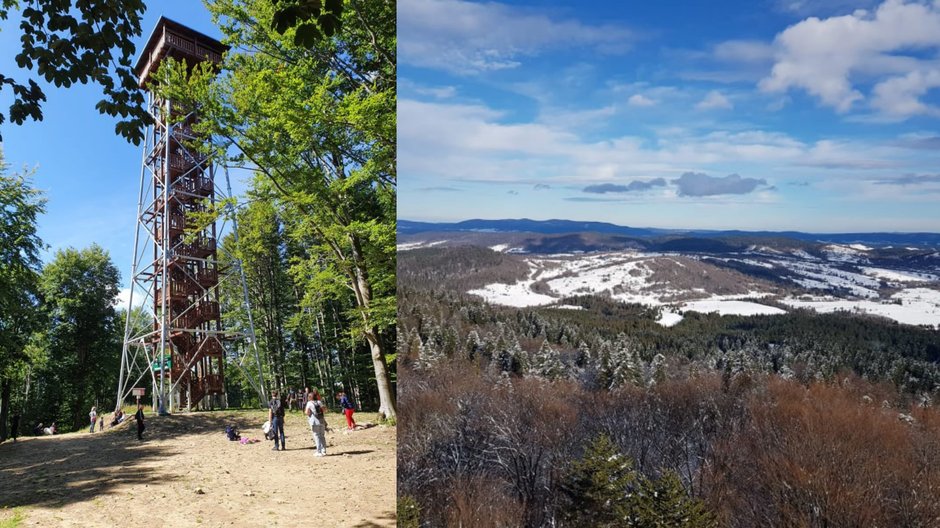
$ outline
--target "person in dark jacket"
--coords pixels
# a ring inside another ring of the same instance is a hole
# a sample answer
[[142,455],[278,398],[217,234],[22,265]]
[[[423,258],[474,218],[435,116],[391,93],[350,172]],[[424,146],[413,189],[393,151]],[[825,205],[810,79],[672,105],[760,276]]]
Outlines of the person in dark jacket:
[[281,451],[286,450],[284,428],[284,402],[279,396],[278,391],[272,391],[272,398],[269,403],[269,420],[271,424],[271,428],[274,439],[274,446],[273,450],[277,452],[279,441]]
[[145,429],[144,418],[143,405],[138,403],[138,409],[135,415],[135,419],[137,424],[137,434],[138,440],[142,440],[142,434]]
[[18,413],[14,413],[11,418],[11,436],[14,442],[17,440],[18,435],[18,431],[20,419],[20,415]]

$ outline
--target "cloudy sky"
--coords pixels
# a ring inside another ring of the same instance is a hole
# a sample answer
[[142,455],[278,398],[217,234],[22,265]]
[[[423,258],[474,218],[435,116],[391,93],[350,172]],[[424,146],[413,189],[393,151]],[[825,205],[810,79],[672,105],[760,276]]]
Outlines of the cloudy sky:
[[634,226],[690,228],[793,229],[809,231],[940,231],[940,1],[763,0],[732,2],[595,2],[586,7],[580,2],[477,3],[458,0],[399,0],[399,219],[449,221],[476,218],[513,218],[599,220]]

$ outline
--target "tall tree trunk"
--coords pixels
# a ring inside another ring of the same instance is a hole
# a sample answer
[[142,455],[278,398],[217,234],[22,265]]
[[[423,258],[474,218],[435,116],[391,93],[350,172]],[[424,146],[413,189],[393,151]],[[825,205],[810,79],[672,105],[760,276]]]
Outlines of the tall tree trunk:
[[332,383],[331,377],[329,375],[325,378],[324,373],[325,368],[322,362],[324,358],[328,358],[328,355],[323,344],[323,331],[320,322],[320,315],[319,313],[315,316],[315,320],[317,327],[317,340],[314,344],[315,364],[317,370],[319,387],[325,391],[324,379],[327,379]]
[[[355,370],[351,365],[350,359],[355,353],[355,344],[353,344],[348,353],[349,357],[345,354],[337,352],[337,358],[341,369],[341,381],[343,385],[343,390],[349,394],[353,394],[351,391],[355,374]],[[335,303],[330,302],[329,305],[331,309],[332,318],[337,351],[341,351],[342,340],[338,337],[345,334]],[[333,394],[329,395],[333,400]]]
[[309,365],[309,352],[306,338],[302,332],[298,332],[297,339],[300,346],[301,355],[300,359],[301,381],[301,387],[308,387]]
[[387,418],[397,417],[395,395],[391,388],[391,381],[389,376],[384,347],[377,327],[373,325],[368,313],[372,298],[372,291],[359,238],[351,233],[349,239],[354,270],[353,284],[357,301],[365,327],[365,336],[369,344],[376,380],[380,403],[379,413]]
[[11,382],[8,378],[4,378],[0,387],[0,442],[4,441],[7,437],[8,433],[7,428],[10,403]]

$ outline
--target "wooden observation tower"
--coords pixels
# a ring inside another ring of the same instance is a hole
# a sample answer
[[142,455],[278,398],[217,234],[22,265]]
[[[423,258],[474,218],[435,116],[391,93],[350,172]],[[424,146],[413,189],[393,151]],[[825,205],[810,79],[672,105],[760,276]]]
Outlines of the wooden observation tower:
[[[196,225],[194,214],[207,213],[217,200],[231,194],[228,172],[224,170],[226,189],[216,188],[217,166],[196,148],[213,140],[199,137],[192,131],[199,114],[182,108],[150,92],[148,110],[154,122],[147,132],[144,148],[129,306],[141,306],[127,318],[117,397],[117,406],[147,377],[152,385],[153,404],[162,413],[196,408],[225,407],[225,360],[226,354],[245,374],[258,392],[262,402],[266,400],[245,283],[239,261],[231,255],[224,267],[219,260],[219,239],[228,223],[237,242],[237,224],[230,204],[221,229],[215,223]],[[169,56],[190,66],[206,61],[219,63],[227,45],[166,18],[160,18],[135,67],[141,89],[153,83],[161,62]],[[225,330],[220,305],[220,284],[229,279],[239,281],[249,321],[238,330]],[[253,350],[258,369],[245,369],[245,358]]]

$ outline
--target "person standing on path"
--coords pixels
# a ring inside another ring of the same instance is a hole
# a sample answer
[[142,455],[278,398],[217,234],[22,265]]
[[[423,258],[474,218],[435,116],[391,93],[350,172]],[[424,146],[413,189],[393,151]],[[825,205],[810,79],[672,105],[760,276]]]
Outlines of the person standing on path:
[[20,417],[19,413],[14,413],[11,417],[11,436],[14,442],[17,440]]
[[99,430],[101,432],[105,431],[104,430],[104,415],[100,415]]
[[308,421],[315,440],[317,451],[316,456],[321,457],[326,455],[326,444],[325,433],[326,423],[324,415],[324,405],[320,398],[319,393],[315,390],[308,394],[308,399],[305,409],[305,413],[308,417]]
[[340,400],[340,404],[343,410],[342,411],[346,418],[347,426],[347,430],[354,430],[356,426],[354,419],[353,420],[354,407],[345,393],[341,391],[336,395]]
[[90,428],[89,432],[94,434],[95,430],[95,426],[97,422],[97,417],[96,408],[97,407],[93,406],[89,414],[90,422]]
[[274,439],[274,451],[278,450],[279,441],[281,451],[286,450],[284,428],[284,402],[279,396],[278,391],[273,391],[271,400],[269,403],[269,419],[273,433]]
[[142,440],[142,434],[145,429],[144,418],[143,405],[138,403],[138,409],[135,415],[135,419],[137,423],[137,434],[138,440]]

